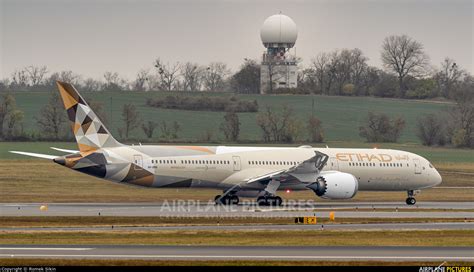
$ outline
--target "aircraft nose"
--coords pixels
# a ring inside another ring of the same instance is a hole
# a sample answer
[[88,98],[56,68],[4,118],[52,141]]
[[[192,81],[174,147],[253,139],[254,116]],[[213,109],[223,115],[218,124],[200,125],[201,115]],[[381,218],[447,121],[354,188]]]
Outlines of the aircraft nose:
[[53,161],[56,163],[64,166],[65,164],[65,158],[63,157],[56,157],[58,158],[54,158]]
[[438,171],[435,168],[434,171],[435,172],[433,176],[433,180],[434,186],[436,186],[440,184],[441,184],[442,180],[442,178]]

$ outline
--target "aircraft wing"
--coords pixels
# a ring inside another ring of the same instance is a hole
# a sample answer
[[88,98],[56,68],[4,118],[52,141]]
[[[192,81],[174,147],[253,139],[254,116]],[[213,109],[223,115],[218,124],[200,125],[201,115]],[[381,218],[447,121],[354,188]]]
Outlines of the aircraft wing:
[[277,179],[282,180],[283,183],[285,179],[292,177],[303,183],[309,183],[314,182],[319,175],[322,169],[326,163],[329,158],[327,155],[317,151],[315,151],[315,155],[309,159],[304,161],[297,165],[287,169],[275,171],[267,173],[257,176],[246,179],[245,182],[248,185],[259,182],[266,182],[272,179]]
[[54,159],[60,156],[52,155],[43,154],[27,152],[17,151],[10,151],[8,152],[13,153],[23,155],[34,157],[40,158],[53,160]]

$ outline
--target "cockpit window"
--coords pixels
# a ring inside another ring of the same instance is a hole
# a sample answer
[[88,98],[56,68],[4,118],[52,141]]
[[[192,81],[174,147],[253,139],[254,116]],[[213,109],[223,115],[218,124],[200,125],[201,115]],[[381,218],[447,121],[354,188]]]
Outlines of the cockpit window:
[[432,168],[433,168],[432,164],[430,162],[429,167]]

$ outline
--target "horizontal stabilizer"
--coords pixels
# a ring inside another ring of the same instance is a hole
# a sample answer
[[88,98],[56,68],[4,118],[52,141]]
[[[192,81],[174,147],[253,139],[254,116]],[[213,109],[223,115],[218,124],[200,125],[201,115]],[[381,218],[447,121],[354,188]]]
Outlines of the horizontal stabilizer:
[[50,147],[51,149],[62,152],[66,153],[75,154],[73,153],[77,153],[80,151],[76,150],[64,149],[54,147]]
[[53,160],[54,159],[58,157],[59,156],[43,154],[27,152],[17,151],[10,151],[8,152],[13,153],[23,155],[34,157],[40,158]]

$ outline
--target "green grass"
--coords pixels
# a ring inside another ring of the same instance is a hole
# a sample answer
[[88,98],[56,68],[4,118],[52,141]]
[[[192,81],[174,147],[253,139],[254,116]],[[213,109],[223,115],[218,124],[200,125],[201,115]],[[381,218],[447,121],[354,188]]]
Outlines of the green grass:
[[[326,141],[353,141],[360,142],[364,140],[358,135],[358,128],[369,110],[386,113],[391,116],[400,115],[406,119],[406,127],[401,137],[400,142],[419,142],[415,134],[416,119],[423,114],[442,112],[450,107],[449,103],[364,97],[314,96],[315,102],[315,114],[322,120],[325,133]],[[207,129],[214,131],[214,140],[223,139],[223,135],[219,130],[219,126],[223,119],[224,113],[219,112],[191,111],[176,110],[152,108],[145,105],[146,97],[152,97],[168,95],[170,93],[158,92],[82,92],[84,98],[102,102],[109,122],[109,130],[117,136],[117,127],[121,126],[121,108],[124,103],[132,103],[136,105],[144,120],[165,121],[177,121],[181,124],[182,130],[179,135],[182,140],[195,141],[200,139]],[[239,95],[240,99],[257,100],[262,110],[265,106],[281,107],[286,104],[294,109],[297,118],[304,121],[311,115],[312,107],[312,97],[299,95]],[[17,101],[17,105],[25,112],[25,131],[32,131],[37,129],[35,117],[43,106],[47,104],[50,93],[43,91],[35,92],[17,92],[13,93]],[[255,120],[256,113],[240,113],[241,129],[241,139],[248,141],[260,140],[260,130],[257,126]],[[137,129],[131,136],[137,138],[145,138],[141,129]],[[179,95],[202,95],[197,93],[179,93]],[[207,94],[209,95],[229,95],[231,94]]]

